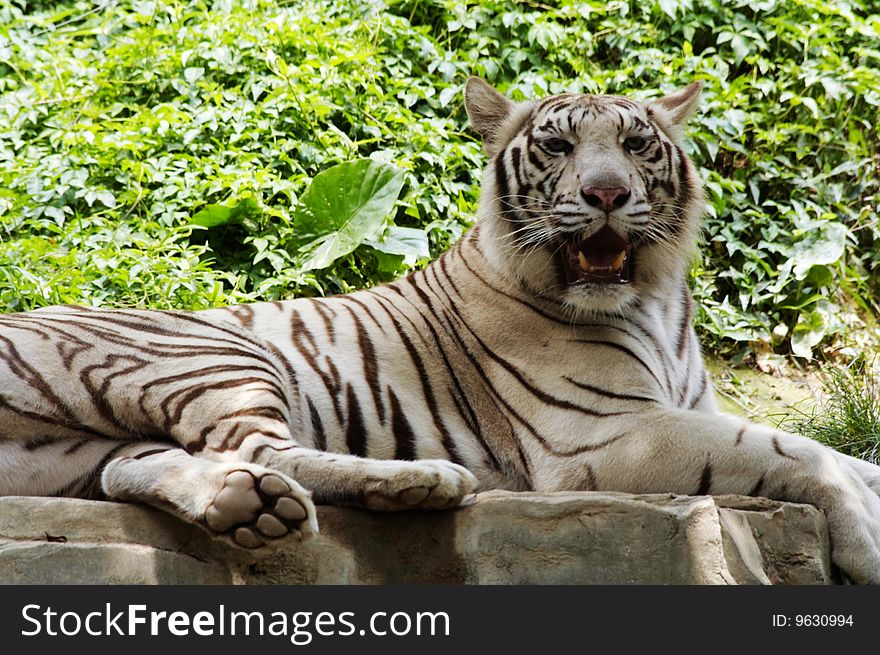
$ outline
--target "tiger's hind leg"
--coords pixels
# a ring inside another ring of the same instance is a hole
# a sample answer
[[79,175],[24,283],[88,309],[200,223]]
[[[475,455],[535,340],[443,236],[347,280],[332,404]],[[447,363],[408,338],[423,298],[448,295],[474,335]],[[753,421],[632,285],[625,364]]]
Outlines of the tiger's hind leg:
[[138,444],[124,445],[105,466],[101,475],[101,488],[109,498],[146,503],[155,506],[201,527],[211,534],[239,547],[253,549],[274,544],[290,534],[308,536],[317,532],[315,509],[308,492],[286,475],[249,462],[230,461],[220,462],[192,456],[185,451],[165,444]]

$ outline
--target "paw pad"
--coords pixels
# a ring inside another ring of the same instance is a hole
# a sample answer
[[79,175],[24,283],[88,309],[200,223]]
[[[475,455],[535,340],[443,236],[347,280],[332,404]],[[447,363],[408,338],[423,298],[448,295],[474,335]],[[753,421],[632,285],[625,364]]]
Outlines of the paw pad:
[[302,501],[294,497],[297,492],[281,476],[270,473],[261,474],[243,470],[236,470],[227,474],[219,491],[205,513],[205,522],[211,530],[228,536],[236,545],[248,549],[261,548],[268,541],[273,541],[291,534],[301,538],[302,522],[308,519],[308,512]]

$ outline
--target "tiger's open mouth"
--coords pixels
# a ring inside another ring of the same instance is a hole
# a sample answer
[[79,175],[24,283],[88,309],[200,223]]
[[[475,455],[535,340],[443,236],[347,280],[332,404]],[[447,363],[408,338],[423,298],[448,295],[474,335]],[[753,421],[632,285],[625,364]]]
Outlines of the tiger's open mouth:
[[572,286],[584,284],[628,284],[632,278],[632,245],[607,224],[600,231],[588,238],[580,241],[565,239],[558,251],[562,269],[567,285]]

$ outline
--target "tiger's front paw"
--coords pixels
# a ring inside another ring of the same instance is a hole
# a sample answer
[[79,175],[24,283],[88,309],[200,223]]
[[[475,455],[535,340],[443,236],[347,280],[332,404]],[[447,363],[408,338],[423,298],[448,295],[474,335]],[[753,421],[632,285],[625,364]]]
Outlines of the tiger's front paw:
[[848,516],[849,512],[832,509],[826,512],[832,544],[832,560],[852,582],[860,584],[880,584],[880,519],[873,516],[859,516],[861,512]]
[[230,471],[225,477],[219,490],[205,512],[204,523],[214,535],[222,538],[241,548],[258,549],[268,545],[276,545],[279,540],[291,535],[301,538],[311,536],[317,532],[315,509],[307,491],[285,476],[261,467],[251,466]]
[[388,462],[387,476],[369,479],[363,494],[363,504],[367,509],[386,511],[395,511],[411,509],[443,509],[460,505],[467,495],[473,493],[478,483],[477,479],[470,471],[459,465],[443,460],[422,460],[413,462]]
[[810,476],[811,492],[816,494],[815,502],[807,499],[825,511],[831,540],[831,559],[851,581],[862,584],[880,584],[880,498],[856,470],[845,462],[826,459],[822,468]]

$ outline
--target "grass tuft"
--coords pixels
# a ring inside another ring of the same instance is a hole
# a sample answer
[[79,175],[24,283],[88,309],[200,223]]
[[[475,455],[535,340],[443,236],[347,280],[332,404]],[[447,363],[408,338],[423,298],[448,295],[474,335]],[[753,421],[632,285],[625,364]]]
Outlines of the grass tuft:
[[876,464],[880,462],[880,382],[875,368],[863,359],[859,359],[845,368],[828,368],[822,374],[822,399],[808,411],[795,409],[779,427],[812,438],[841,452]]

